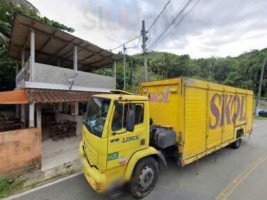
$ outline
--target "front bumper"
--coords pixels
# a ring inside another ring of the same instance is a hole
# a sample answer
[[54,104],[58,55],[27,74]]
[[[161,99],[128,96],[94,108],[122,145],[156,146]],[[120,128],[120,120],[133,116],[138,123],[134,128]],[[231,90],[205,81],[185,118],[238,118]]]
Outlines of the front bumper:
[[79,153],[82,159],[82,168],[84,175],[88,182],[95,191],[99,193],[106,191],[106,176],[99,171],[98,169],[93,166],[92,167],[86,157],[83,147],[83,143],[81,142],[79,146]]

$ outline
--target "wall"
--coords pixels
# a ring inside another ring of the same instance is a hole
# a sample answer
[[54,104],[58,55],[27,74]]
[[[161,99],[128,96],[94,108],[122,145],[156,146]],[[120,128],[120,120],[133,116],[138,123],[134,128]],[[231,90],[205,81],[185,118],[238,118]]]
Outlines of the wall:
[[26,129],[16,130],[5,132],[0,132],[0,176],[8,176],[20,174],[34,170],[40,169],[41,165],[41,151],[42,147],[41,142],[42,142],[40,129],[32,128],[34,129]]
[[[71,85],[68,81],[68,77],[75,72],[73,71],[75,70],[65,68],[48,65],[45,64],[35,63],[34,80],[35,82],[50,83]],[[77,79],[77,83],[75,85],[79,86],[88,87],[103,88],[110,89],[115,88],[115,81],[113,77],[104,76],[86,72],[78,71],[77,73],[79,74]]]

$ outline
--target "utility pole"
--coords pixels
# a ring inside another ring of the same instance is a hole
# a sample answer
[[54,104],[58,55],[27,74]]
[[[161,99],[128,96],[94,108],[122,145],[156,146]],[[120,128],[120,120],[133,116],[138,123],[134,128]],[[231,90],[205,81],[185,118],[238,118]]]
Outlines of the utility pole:
[[211,64],[209,62],[208,71],[209,69],[208,76],[208,80],[211,81]]
[[147,62],[147,58],[146,51],[147,51],[146,47],[146,43],[148,39],[147,34],[145,27],[145,22],[146,21],[142,20],[142,31],[141,29],[142,41],[143,55],[144,65],[145,77],[145,81],[149,80],[148,79],[148,75]]
[[256,106],[256,114],[258,117],[258,112],[260,104],[260,100],[262,88],[264,73],[266,61],[266,58],[264,58],[264,59],[261,71],[260,79],[259,83],[258,94]]
[[123,48],[123,62],[124,70],[123,68],[124,76],[123,89],[125,92],[126,88],[126,48],[124,43]]

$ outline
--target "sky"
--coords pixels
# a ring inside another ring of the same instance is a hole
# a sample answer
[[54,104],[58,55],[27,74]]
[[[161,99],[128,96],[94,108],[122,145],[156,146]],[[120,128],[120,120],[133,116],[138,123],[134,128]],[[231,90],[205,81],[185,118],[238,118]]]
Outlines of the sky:
[[[237,56],[245,52],[257,49],[262,49],[267,47],[267,18],[266,16],[267,0],[172,0],[157,22],[148,33],[148,51],[161,51],[173,53],[180,55],[188,54],[191,58]],[[37,7],[41,14],[75,29],[74,35],[93,43],[105,49],[112,49],[133,38],[140,35],[141,25],[141,21],[145,20],[147,30],[163,8],[168,0],[99,0],[95,1],[91,0],[28,0]],[[126,45],[128,55],[142,52],[141,46],[142,40],[138,39]],[[189,6],[180,14],[182,7],[190,1]],[[117,52],[122,50],[122,47],[112,51]]]

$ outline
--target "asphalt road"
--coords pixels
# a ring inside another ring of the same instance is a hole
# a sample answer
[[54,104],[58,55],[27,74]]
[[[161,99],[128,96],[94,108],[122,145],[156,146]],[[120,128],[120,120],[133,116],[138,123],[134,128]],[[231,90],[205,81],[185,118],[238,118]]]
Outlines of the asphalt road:
[[[199,161],[198,176],[196,172],[196,162],[183,168],[176,166],[175,163],[169,162],[169,167],[167,171],[161,173],[157,184],[152,193],[144,199],[163,200],[171,200],[175,199],[180,200],[212,200],[216,199],[247,200],[267,200],[267,191],[266,187],[267,183],[267,120],[260,120],[254,122],[254,133],[251,137],[244,140],[240,149],[234,150],[227,148],[221,150],[217,152],[217,159],[215,163],[215,154],[207,156]],[[96,200],[107,199],[111,197],[104,195],[100,195],[96,193],[90,188],[82,174],[75,177],[28,194],[16,199],[23,200],[69,200],[73,199],[78,200],[87,200],[92,199]],[[112,199],[134,199],[126,192],[120,196]]]

